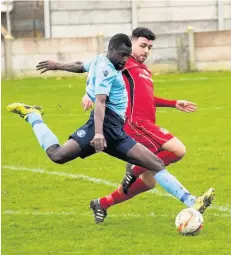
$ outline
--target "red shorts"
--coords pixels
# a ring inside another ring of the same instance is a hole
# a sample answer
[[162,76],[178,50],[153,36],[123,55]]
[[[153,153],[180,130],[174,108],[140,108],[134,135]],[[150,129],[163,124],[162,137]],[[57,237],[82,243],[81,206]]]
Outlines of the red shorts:
[[171,140],[174,136],[166,130],[164,128],[156,126],[153,122],[149,121],[140,123],[132,123],[128,120],[127,120],[124,127],[125,132],[134,139],[138,142],[142,144],[154,153],[157,153],[160,149],[167,141]]

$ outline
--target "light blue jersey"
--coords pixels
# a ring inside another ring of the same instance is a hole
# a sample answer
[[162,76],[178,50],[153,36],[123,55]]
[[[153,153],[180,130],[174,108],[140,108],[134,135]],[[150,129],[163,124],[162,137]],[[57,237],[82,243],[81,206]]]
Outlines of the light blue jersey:
[[127,97],[127,93],[124,81],[122,75],[121,71],[117,71],[114,66],[110,61],[105,55],[98,55],[93,61],[85,62],[83,64],[84,68],[88,73],[86,92],[93,102],[95,102],[96,96],[100,94],[107,95],[108,97],[106,101],[106,106],[116,113],[122,118],[125,119],[125,114],[127,106],[128,99]]

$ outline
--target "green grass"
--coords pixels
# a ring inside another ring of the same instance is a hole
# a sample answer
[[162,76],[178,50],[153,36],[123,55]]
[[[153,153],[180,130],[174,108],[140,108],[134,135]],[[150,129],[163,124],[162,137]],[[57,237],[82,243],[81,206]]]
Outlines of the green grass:
[[[187,154],[182,161],[168,168],[192,193],[198,195],[213,185],[216,190],[216,198],[213,205],[205,214],[205,227],[199,236],[193,237],[184,237],[178,234],[174,224],[175,216],[185,206],[172,197],[162,196],[167,193],[157,186],[158,193],[144,193],[127,202],[108,209],[109,215],[104,224],[96,225],[93,220],[92,214],[88,207],[91,199],[111,193],[114,189],[113,185],[106,185],[83,179],[77,178],[80,174],[109,181],[113,183],[119,183],[124,175],[124,162],[115,159],[103,154],[95,155],[85,160],[79,159],[64,165],[56,165],[48,159],[36,140],[30,126],[17,116],[5,111],[5,106],[9,103],[17,101],[42,105],[45,111],[44,120],[57,136],[61,142],[65,142],[68,136],[87,120],[89,114],[83,112],[80,104],[84,89],[85,78],[41,79],[33,79],[2,81],[2,166],[2,225],[2,255],[68,255],[72,254],[117,255],[177,255],[181,254],[190,255],[220,255],[230,254],[231,209],[230,200],[231,127],[230,116],[231,103],[230,72],[218,72],[214,73],[198,73],[154,76],[156,95],[172,99],[185,99],[196,102],[199,108],[198,112],[191,114],[186,114],[173,109],[162,108],[158,109],[157,118],[158,125],[163,126],[184,142],[187,148]],[[42,168],[45,172],[31,172],[30,169]],[[14,167],[24,169],[16,172]]]

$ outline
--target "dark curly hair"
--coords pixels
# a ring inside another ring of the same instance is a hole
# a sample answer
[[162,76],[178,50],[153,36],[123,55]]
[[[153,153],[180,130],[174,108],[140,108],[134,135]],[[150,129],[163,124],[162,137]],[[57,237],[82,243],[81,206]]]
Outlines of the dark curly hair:
[[144,27],[137,27],[137,28],[133,30],[132,35],[132,39],[135,38],[143,37],[149,40],[154,40],[156,39],[156,35],[149,29]]
[[109,48],[111,47],[117,50],[120,45],[124,44],[128,47],[130,48],[132,46],[130,38],[125,34],[120,33],[115,35],[110,39],[108,47]]

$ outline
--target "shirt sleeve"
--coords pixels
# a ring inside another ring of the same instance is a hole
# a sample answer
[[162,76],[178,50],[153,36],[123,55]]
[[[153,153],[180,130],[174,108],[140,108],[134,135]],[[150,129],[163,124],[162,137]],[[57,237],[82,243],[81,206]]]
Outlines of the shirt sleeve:
[[176,105],[176,100],[170,100],[157,97],[153,97],[155,98],[155,105],[158,107],[175,107]]
[[114,69],[113,71],[109,66],[107,66],[103,68],[98,68],[96,72],[95,89],[95,95],[96,95],[100,94],[109,96],[113,82],[115,79],[117,75],[117,73]]
[[89,61],[85,61],[83,62],[83,66],[86,72],[89,72],[92,61],[91,60]]

